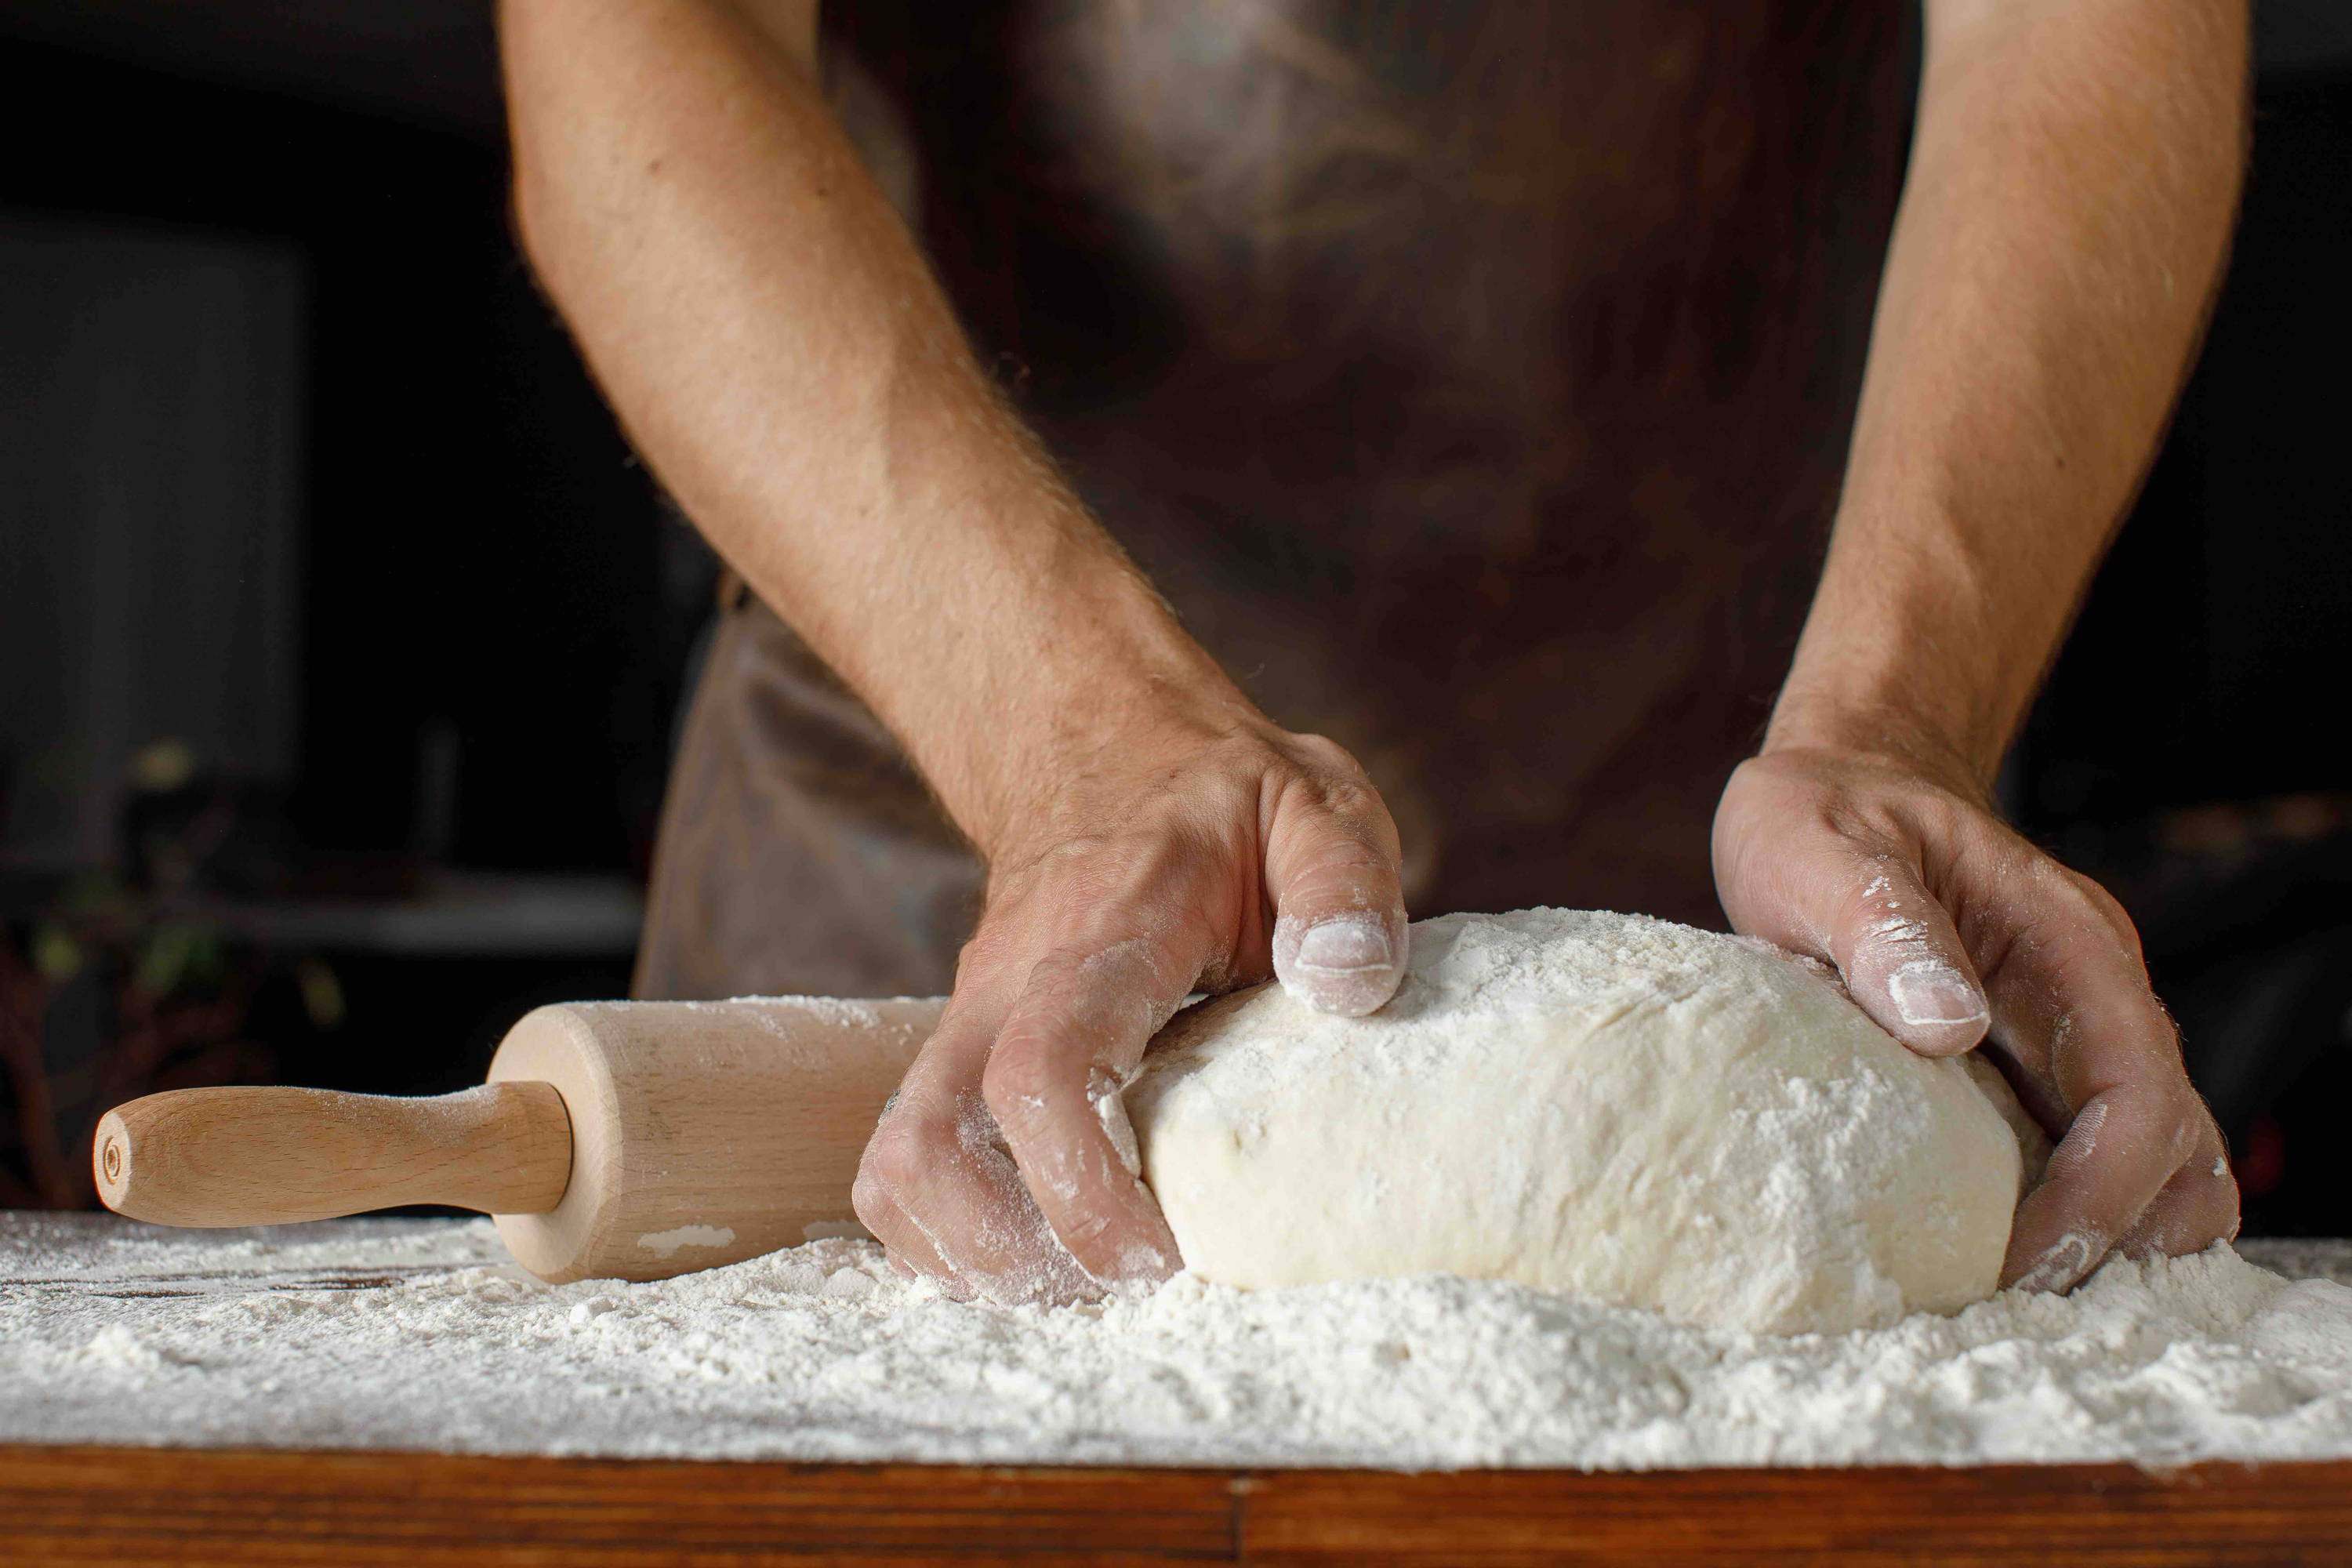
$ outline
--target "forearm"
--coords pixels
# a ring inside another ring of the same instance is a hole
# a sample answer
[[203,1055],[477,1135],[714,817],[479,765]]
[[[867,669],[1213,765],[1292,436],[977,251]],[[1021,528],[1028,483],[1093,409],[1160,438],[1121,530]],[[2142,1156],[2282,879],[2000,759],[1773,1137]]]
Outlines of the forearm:
[[532,258],[641,453],[725,557],[876,708],[984,850],[1028,781],[1076,764],[1113,717],[1178,712],[1213,727],[1247,706],[1069,494],[979,370],[910,237],[864,171],[819,97],[805,41],[719,0],[506,0],[501,19],[515,142],[517,212]]
[[1989,781],[2144,470],[2204,319],[2225,252],[2242,163],[2246,22],[2237,0],[2069,0],[2069,4],[1934,4],[1913,163],[1884,279],[1843,495],[1821,587],[1771,726],[1768,747],[1827,744],[1917,754],[1982,786]]

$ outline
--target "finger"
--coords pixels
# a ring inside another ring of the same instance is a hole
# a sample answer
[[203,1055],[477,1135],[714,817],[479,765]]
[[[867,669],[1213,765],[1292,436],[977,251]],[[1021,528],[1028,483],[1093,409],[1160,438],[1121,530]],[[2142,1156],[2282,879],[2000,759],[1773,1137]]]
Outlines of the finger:
[[[1055,1240],[974,1093],[961,1131],[940,1137],[917,1125],[907,1166],[891,1173],[890,1184],[861,1200],[860,1214],[889,1249],[888,1257],[939,1282],[950,1296],[1005,1303],[1072,1301],[1097,1292]],[[890,1171],[889,1140],[877,1146],[883,1170]],[[983,1143],[968,1130],[977,1122],[991,1128]]]
[[2042,1181],[2019,1206],[2002,1270],[2002,1283],[2039,1290],[2067,1291],[2095,1268],[2168,1185],[2187,1152],[2186,1141],[2176,1135],[2177,1113],[2160,1087],[2139,1081],[2116,1084],[2083,1104],[2053,1153]]
[[2241,1197],[2228,1162],[2225,1142],[2209,1110],[2202,1115],[2202,1130],[2195,1148],[2116,1247],[2127,1257],[2185,1256],[2200,1252],[2218,1241],[2234,1239],[2238,1230]]
[[2200,1145],[2209,1120],[2187,1080],[2173,1025],[2150,989],[2136,949],[2104,907],[2063,869],[2022,846],[1986,867],[1999,894],[1986,901],[1985,971],[1996,1042],[2053,1090],[2070,1119],[2042,1181],[2019,1207],[2002,1276],[2005,1283],[2061,1291],[2079,1281],[2142,1219]]
[[983,1102],[979,1088],[1002,1006],[985,1001],[951,1007],[910,1069],[867,1144],[853,1192],[855,1212],[896,1258],[937,1281],[952,1296],[1004,1301],[1068,1300],[1092,1293],[1083,1275],[1052,1236]]
[[1401,880],[1401,848],[1386,808],[1369,786],[1344,781],[1279,801],[1267,839],[1266,886],[1277,915],[1271,946],[1274,969],[1286,992],[1318,1012],[1358,1017],[1378,1009],[1394,994],[1405,972],[1409,939]]
[[963,1297],[974,1293],[937,1237],[938,1227],[926,1222],[927,1201],[942,1184],[933,1164],[956,1162],[962,1156],[953,1110],[957,1079],[976,1076],[985,1057],[987,1032],[971,1025],[975,1008],[968,990],[954,998],[887,1103],[863,1152],[852,1194],[854,1213],[892,1257]]
[[983,1173],[954,1170],[964,1159],[953,1124],[951,1090],[945,1116],[933,1100],[940,1091],[924,1081],[927,1068],[937,1073],[932,1053],[956,1054],[936,1033],[880,1117],[864,1152],[853,1190],[853,1207],[862,1224],[885,1246],[888,1258],[938,1281],[951,1296],[968,1300],[978,1294],[977,1285],[958,1266],[947,1245],[954,1236],[952,1222],[942,1224],[932,1216],[953,1216],[987,1205],[985,1199],[961,1190],[985,1179]]
[[1782,845],[1761,878],[1739,878],[1739,886],[1750,889],[1733,914],[1739,930],[1832,963],[1856,1004],[1889,1034],[1922,1056],[1961,1055],[1983,1040],[1990,1019],[1989,1005],[1961,939],[1944,906],[1929,893],[1912,863],[1891,849],[1874,850],[1835,832],[1814,828]]
[[1178,1247],[1157,1204],[1140,1179],[1140,1163],[1121,1096],[1150,1038],[1181,1004],[1209,957],[1179,936],[1159,940],[1138,934],[1062,948],[1039,961],[993,1046],[982,1089],[1029,1191],[1055,1237],[1088,1276],[1106,1284],[1158,1281],[1181,1267]]

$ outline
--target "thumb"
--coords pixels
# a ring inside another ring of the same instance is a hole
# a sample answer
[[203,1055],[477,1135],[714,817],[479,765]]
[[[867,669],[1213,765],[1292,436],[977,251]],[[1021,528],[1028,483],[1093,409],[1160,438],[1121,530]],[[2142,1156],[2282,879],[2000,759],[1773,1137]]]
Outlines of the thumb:
[[1927,889],[1914,867],[1898,858],[1871,855],[1842,838],[1790,852],[1765,900],[1742,900],[1739,928],[1833,963],[1853,998],[1881,1027],[1912,1050],[1929,1057],[1958,1056],[1981,1042],[1990,1019],[1984,991],[1948,911]]
[[1361,798],[1343,805],[1319,803],[1278,812],[1267,842],[1266,885],[1277,914],[1272,940],[1273,967],[1286,992],[1316,1011],[1349,1016],[1369,1015],[1388,1001],[1401,983],[1407,961],[1408,932],[1401,885],[1401,854],[1395,829],[1377,795],[1366,787],[1346,793]]

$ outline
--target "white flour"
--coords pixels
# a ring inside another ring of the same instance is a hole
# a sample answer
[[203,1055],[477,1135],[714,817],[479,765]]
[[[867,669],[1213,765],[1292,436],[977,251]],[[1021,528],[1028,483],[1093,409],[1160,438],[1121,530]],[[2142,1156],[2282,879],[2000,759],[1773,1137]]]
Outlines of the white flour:
[[1410,972],[1389,1005],[1362,1018],[1317,1013],[1272,985],[1214,999],[1182,1016],[1160,1037],[1128,1096],[1148,1176],[1188,1264],[1206,1280],[1260,1287],[1445,1272],[1578,1294],[1720,1331],[1832,1331],[1893,1325],[1912,1310],[1952,1310],[1996,1289],[2026,1161],[2002,1108],[2024,1120],[1997,1071],[1906,1051],[1811,966],[1765,945],[1638,915],[1538,908],[1504,914],[1450,914],[1413,924]]
[[[2352,1288],[2315,1279],[2291,1282],[2227,1251],[2152,1266],[2112,1263],[2071,1299],[2006,1294],[1963,1312],[1846,1336],[1756,1337],[1682,1330],[1654,1316],[1509,1286],[1436,1278],[1242,1293],[1181,1279],[1149,1299],[1058,1310],[959,1304],[893,1277],[870,1244],[838,1239],[660,1284],[541,1286],[508,1266],[488,1222],[358,1221],[211,1235],[27,1215],[0,1217],[0,1438],[652,1456],[1252,1465],[1671,1467],[1714,1465],[2263,1458],[2352,1456]],[[2268,1251],[2286,1267],[2324,1267],[2327,1254]]]

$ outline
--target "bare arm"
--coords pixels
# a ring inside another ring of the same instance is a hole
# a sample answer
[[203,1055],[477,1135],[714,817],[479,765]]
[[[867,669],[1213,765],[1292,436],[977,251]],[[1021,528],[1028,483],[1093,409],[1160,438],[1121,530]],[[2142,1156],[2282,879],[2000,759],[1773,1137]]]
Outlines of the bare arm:
[[2131,1251],[2195,1249],[2233,1228],[2237,1204],[2218,1133],[2186,1081],[2171,1026],[2148,989],[2129,921],[2102,890],[2037,853],[1994,817],[1990,779],[2151,457],[2210,302],[2226,249],[2243,157],[2247,21],[2242,0],[1937,0],[1931,5],[1917,140],[1880,299],[1844,491],[1822,584],[1761,754],[1736,776],[1717,823],[1717,882],[1737,924],[1837,962],[1862,1005],[1914,1047],[1939,1054],[1970,1047],[1990,1032],[2063,1145],[2047,1181],[2021,1211],[2008,1273],[2034,1284],[2068,1286],[2118,1242]]
[[529,251],[640,451],[719,550],[888,723],[990,866],[989,907],[961,961],[950,1006],[867,1148],[858,1212],[901,1261],[967,1292],[1003,1297],[1074,1294],[1097,1282],[1165,1275],[1177,1258],[1155,1204],[1122,1160],[1118,1083],[1183,995],[1277,973],[1316,1006],[1361,1013],[1386,1000],[1401,974],[1405,942],[1395,830],[1361,772],[1338,747],[1269,724],[1191,639],[1067,489],[980,372],[916,246],[831,119],[814,86],[815,6],[804,0],[503,0],[500,23],[515,144],[517,209]]
[[2244,155],[2245,20],[2242,0],[1944,0],[1932,5],[1917,142],[1884,283],[1833,550],[1774,725],[1776,738],[1851,738],[1857,719],[1872,714],[1980,779],[1995,771],[2092,573],[2147,465],[2212,297],[2228,240]]
[[1075,700],[1106,710],[1181,694],[1215,724],[1247,707],[1069,494],[982,377],[917,247],[836,126],[814,83],[814,4],[738,7],[717,0],[509,0],[502,22],[515,132],[517,209],[530,252],[635,440],[680,503],[745,579],[835,667],[901,738],[960,824],[988,848],[1024,776],[1050,767]]

